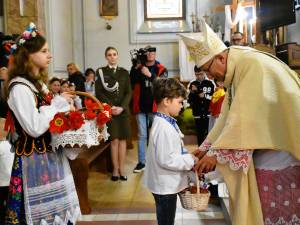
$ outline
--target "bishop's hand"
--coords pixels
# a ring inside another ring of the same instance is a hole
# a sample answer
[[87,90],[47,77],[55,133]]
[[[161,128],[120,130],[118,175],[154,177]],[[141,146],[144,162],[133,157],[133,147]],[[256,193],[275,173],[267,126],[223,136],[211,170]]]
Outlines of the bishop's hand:
[[200,159],[194,168],[198,173],[198,174],[207,173],[213,170],[214,170],[215,167],[217,163],[217,160],[215,156],[209,156],[205,155],[206,156],[202,156],[204,157]]

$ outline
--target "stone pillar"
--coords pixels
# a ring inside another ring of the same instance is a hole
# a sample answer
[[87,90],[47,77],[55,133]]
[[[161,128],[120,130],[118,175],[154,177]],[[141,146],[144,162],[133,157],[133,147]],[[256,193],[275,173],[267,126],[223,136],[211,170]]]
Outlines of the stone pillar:
[[[4,0],[4,7],[5,29],[5,33],[10,34],[21,34],[26,28],[30,22],[36,23],[37,27],[40,32],[45,33],[45,19],[44,4],[44,0]],[[20,1],[23,1],[24,5],[23,10],[23,15],[21,15],[20,8]]]

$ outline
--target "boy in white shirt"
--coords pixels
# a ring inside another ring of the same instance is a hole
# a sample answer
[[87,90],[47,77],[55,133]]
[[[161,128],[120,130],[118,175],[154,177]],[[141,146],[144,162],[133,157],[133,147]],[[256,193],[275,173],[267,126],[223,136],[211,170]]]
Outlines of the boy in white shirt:
[[145,185],[152,193],[154,197],[156,205],[156,210],[158,225],[173,225],[175,217],[176,210],[177,194],[184,189],[188,187],[188,179],[187,174],[193,167],[197,159],[193,154],[189,154],[185,148],[183,147],[182,134],[175,120],[172,116],[177,116],[182,108],[182,104],[187,92],[183,85],[177,80],[170,78],[157,78],[153,84],[153,92],[157,107],[157,112],[155,115],[150,133],[148,149],[146,157],[146,165],[144,175],[144,181]]

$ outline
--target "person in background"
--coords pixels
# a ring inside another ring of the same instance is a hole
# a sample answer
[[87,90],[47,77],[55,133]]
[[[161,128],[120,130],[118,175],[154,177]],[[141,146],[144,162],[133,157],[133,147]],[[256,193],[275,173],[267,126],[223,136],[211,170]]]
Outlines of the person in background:
[[160,77],[160,78],[169,76],[166,68],[156,60],[156,48],[151,46],[146,46],[145,49],[147,50],[146,57],[146,62],[142,62],[132,66],[130,73],[131,84],[133,89],[133,113],[136,114],[136,117],[138,129],[138,163],[132,172],[138,173],[144,170],[145,166],[145,156],[146,148],[148,137],[148,132],[151,126],[153,118],[153,114],[156,110],[156,105],[153,99],[152,84],[155,78]]
[[231,41],[231,45],[233,45],[244,46],[245,44],[244,36],[243,33],[239,32],[235,32],[232,34]]
[[85,83],[85,87],[86,91],[87,92],[94,96],[95,96],[95,72],[92,68],[88,68],[87,70],[86,68],[85,75],[86,79]]
[[77,65],[74,63],[72,62],[67,65],[68,79],[70,83],[74,83],[76,87],[76,91],[80,91],[85,92],[85,78],[84,76]]
[[144,185],[150,190],[154,197],[156,208],[156,213],[158,225],[174,225],[176,210],[177,194],[189,186],[188,173],[194,166],[198,159],[184,148],[182,139],[183,135],[178,126],[174,117],[178,116],[183,106],[183,101],[186,96],[186,90],[182,84],[177,80],[172,78],[162,78],[160,79],[155,79],[153,85],[153,92],[154,98],[157,104],[157,111],[154,115],[154,118],[150,133],[148,150],[146,157],[146,165],[144,177]]
[[70,90],[70,82],[68,80],[62,79],[60,85],[60,94],[65,92],[69,92]]
[[5,119],[7,115],[8,109],[7,102],[4,96],[4,90],[5,86],[4,83],[8,77],[8,71],[6,65],[0,68],[0,224],[5,224],[5,220],[4,222],[8,193],[12,167],[14,158],[14,154],[11,150],[11,146],[7,138],[7,133],[4,129]]
[[2,33],[1,32],[0,39],[0,68],[4,67],[8,67],[9,61],[10,50],[12,45],[14,44],[14,37],[9,35],[5,35]]
[[49,91],[46,84],[42,81],[47,79],[47,70],[52,57],[50,53],[47,41],[36,29],[35,25],[32,22],[29,26],[18,39],[14,48],[12,64],[9,67],[8,85],[6,91],[9,111],[6,122],[9,129],[10,140],[16,153],[12,170],[6,212],[5,225],[26,224],[38,225],[43,224],[55,224],[66,225],[75,224],[81,213],[78,199],[72,175],[67,158],[63,153],[63,149],[53,150],[51,146],[50,122],[57,113],[69,111],[74,109],[69,103],[72,99],[70,95],[66,94],[55,95],[53,99],[49,98]]
[[96,72],[98,78],[95,84],[96,96],[99,100],[112,106],[112,120],[108,124],[108,131],[110,135],[111,145],[110,144],[112,161],[113,167],[113,171],[111,179],[113,181],[118,181],[119,179],[126,182],[127,178],[125,169],[126,149],[126,139],[130,138],[131,134],[131,129],[129,121],[129,103],[131,99],[132,92],[131,88],[129,75],[128,71],[123,68],[118,66],[118,52],[116,48],[110,46],[105,49],[105,57],[107,61],[107,66],[98,68]]
[[[82,99],[77,95],[73,95],[74,97],[73,96],[74,103],[74,107],[75,105],[76,110],[81,109],[82,109]],[[75,91],[76,89],[76,87],[74,83],[69,83],[69,91]]]
[[208,133],[209,117],[209,113],[208,109],[214,90],[214,85],[212,81],[207,78],[205,73],[195,65],[194,71],[196,78],[195,80],[190,82],[189,87],[190,93],[189,91],[188,102],[192,108],[193,116],[195,121],[195,125],[197,136],[197,141],[199,147],[203,141]]
[[59,94],[61,88],[60,79],[56,77],[53,77],[53,79],[52,77],[48,83],[48,86],[50,91],[54,96]]
[[232,46],[228,49],[205,22],[201,20],[203,32],[197,34],[197,40],[193,34],[188,35],[182,34],[183,40],[190,50],[191,56],[202,70],[212,75],[216,79],[224,82],[224,86],[227,90],[222,106],[221,113],[215,125],[201,146],[197,154],[200,159],[195,168],[199,173],[206,173],[216,168],[222,175],[229,192],[230,216],[233,225],[299,224],[300,212],[299,208],[300,190],[300,153],[299,149],[300,143],[299,135],[300,125],[300,81],[297,73],[284,63],[273,55],[249,47],[239,46]]
[[225,97],[225,93],[224,82],[222,81],[217,81],[215,82],[217,86],[214,93],[213,92],[212,98],[210,102],[209,109],[210,114],[209,121],[209,125],[208,132],[212,129],[221,111],[222,104]]

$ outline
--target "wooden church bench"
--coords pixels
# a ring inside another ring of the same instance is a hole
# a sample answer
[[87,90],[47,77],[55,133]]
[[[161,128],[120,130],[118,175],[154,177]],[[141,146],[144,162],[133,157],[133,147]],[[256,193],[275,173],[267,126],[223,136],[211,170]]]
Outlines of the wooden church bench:
[[92,162],[107,149],[109,149],[110,143],[108,142],[104,142],[106,143],[101,143],[100,145],[91,147],[91,149],[82,151],[75,160],[70,160],[70,165],[73,175],[77,193],[78,195],[81,210],[82,214],[89,214],[91,213],[91,209],[88,202],[88,191],[87,182],[89,175],[89,169]]

